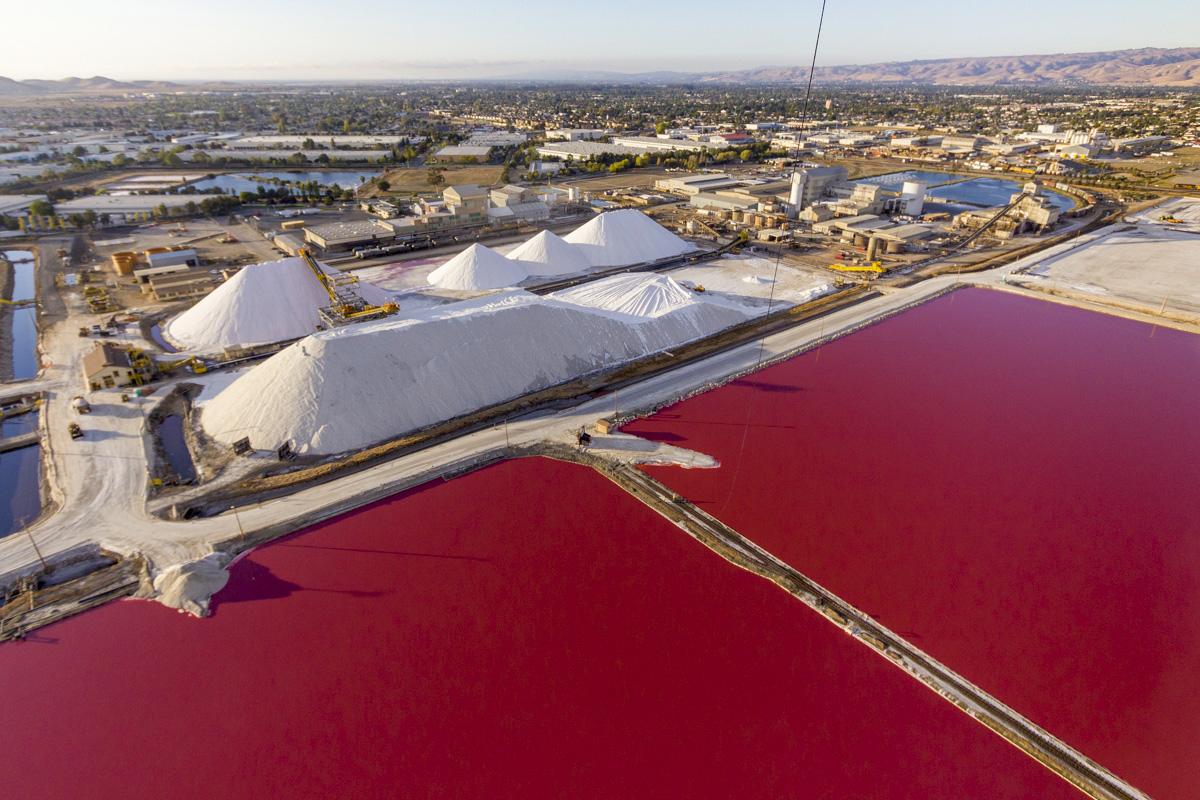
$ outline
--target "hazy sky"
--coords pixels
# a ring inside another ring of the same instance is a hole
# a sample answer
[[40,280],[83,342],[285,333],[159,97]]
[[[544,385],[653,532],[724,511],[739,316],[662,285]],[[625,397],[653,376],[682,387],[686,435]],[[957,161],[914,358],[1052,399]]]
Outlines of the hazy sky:
[[[705,0],[608,0],[604,2],[459,0],[412,2],[405,0],[207,0],[184,3],[177,0],[61,0],[45,6],[0,0],[6,27],[0,54],[0,75],[17,79],[102,75],[117,79],[423,79],[489,77],[552,69],[670,70],[697,71],[808,64],[821,0],[759,0],[743,4]],[[976,56],[1064,53],[1130,48],[1200,46],[1200,3],[1156,0],[1133,3],[1110,0],[1011,0],[994,3],[875,0],[829,0],[818,63],[828,65]]]

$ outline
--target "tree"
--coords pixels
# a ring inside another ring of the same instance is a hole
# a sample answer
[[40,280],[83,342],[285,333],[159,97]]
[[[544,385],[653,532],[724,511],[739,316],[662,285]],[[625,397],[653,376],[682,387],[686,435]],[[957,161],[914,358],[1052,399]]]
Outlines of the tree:
[[173,152],[168,152],[162,156],[161,163],[165,166],[180,166],[183,162],[177,153]]
[[302,148],[308,150],[313,150],[317,148],[315,141],[310,137],[304,140],[302,144]]
[[445,181],[442,168],[430,167],[427,172],[427,184],[431,186],[436,186],[443,185]]
[[73,149],[72,154],[77,157],[82,158],[88,154],[87,148],[82,145],[78,145]]
[[38,216],[51,216],[55,214],[54,208],[48,201],[39,199],[32,202],[29,207],[29,213]]
[[669,126],[667,122],[663,121],[658,123],[655,129],[657,134],[662,134],[666,132]]

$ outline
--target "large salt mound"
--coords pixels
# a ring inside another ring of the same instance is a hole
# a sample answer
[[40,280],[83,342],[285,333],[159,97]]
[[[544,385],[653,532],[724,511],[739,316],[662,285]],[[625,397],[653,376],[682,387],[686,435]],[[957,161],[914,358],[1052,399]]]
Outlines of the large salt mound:
[[303,339],[249,371],[205,405],[201,419],[205,430],[216,439],[228,444],[247,435],[255,449],[274,449],[288,441],[301,453],[330,454],[364,447],[611,366],[711,334],[747,319],[744,312],[699,300],[652,318],[631,322],[628,315],[515,291],[430,310],[410,319],[391,318],[324,332]]
[[672,233],[638,210],[626,209],[603,213],[564,237],[564,241],[579,247],[593,267],[616,267],[648,262],[684,253],[695,248],[689,243]]
[[580,305],[637,317],[639,321],[647,321],[681,309],[703,304],[703,300],[671,278],[663,275],[631,274],[627,273],[596,281],[552,294],[554,298]]
[[513,287],[528,277],[528,273],[517,263],[482,245],[474,244],[430,273],[428,279],[431,284],[440,288],[455,290],[483,290]]
[[[318,309],[330,305],[330,297],[303,258],[292,257],[277,261],[248,265],[197,304],[169,322],[164,329],[167,338],[183,349],[209,351],[234,346],[252,346],[294,339],[313,332],[320,323]],[[391,296],[387,292],[361,281],[358,285],[363,298],[370,303],[380,305],[389,301]],[[326,274],[338,274],[331,268],[321,265]]]
[[522,267],[531,275],[546,276],[564,275],[588,271],[593,266],[581,250],[550,231],[542,231],[534,237],[507,254],[507,258],[520,262]]

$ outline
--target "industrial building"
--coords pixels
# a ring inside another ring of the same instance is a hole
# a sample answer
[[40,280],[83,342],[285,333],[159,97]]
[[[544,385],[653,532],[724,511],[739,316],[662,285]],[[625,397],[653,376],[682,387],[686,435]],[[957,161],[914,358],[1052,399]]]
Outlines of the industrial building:
[[143,286],[143,292],[151,295],[160,302],[203,296],[209,293],[219,281],[208,269],[189,269],[183,271],[152,275]]
[[656,180],[654,186],[657,190],[690,196],[705,192],[709,192],[736,187],[742,182],[723,173],[703,173],[692,175],[667,178]]
[[1042,192],[1042,184],[1035,180],[1022,186],[1022,191],[1012,195],[1008,204],[986,209],[967,211],[954,216],[953,227],[971,230],[984,226],[1002,210],[1009,206],[1002,219],[997,220],[989,231],[999,238],[1009,238],[1029,230],[1042,231],[1054,225],[1058,220],[1061,212]]
[[4,215],[16,217],[28,215],[29,206],[34,202],[39,200],[43,201],[48,198],[44,195],[0,195],[0,215]]
[[493,147],[489,146],[478,145],[450,145],[440,149],[430,157],[430,160],[449,162],[458,161],[465,158],[474,158],[481,162],[489,160]]
[[447,187],[443,192],[443,199],[447,205],[449,212],[463,225],[483,224],[487,221],[488,197],[488,192],[475,184],[467,184]]
[[144,383],[150,379],[153,368],[148,358],[140,352],[110,344],[99,343],[83,357],[81,366],[84,382],[90,391]]
[[308,227],[303,231],[306,242],[316,245],[326,251],[344,250],[363,245],[392,240],[396,235],[396,230],[389,224],[380,220],[337,222]]

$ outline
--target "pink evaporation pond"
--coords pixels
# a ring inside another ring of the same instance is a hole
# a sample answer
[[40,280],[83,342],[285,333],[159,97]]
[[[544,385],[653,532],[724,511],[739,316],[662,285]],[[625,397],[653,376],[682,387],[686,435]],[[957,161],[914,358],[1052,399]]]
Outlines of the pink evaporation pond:
[[1200,336],[990,290],[972,289],[954,293],[717,390],[675,405],[622,430],[713,454],[723,466],[712,470],[651,469],[652,474],[744,534],[1158,800],[1200,798],[1200,520],[1196,514],[1200,495]]
[[400,496],[261,549],[237,564],[212,618],[198,621],[148,602],[124,601],[43,630],[29,642],[0,647],[7,736],[0,780],[8,797],[391,797],[811,797],[1080,797],[1071,786],[769,582],[728,564],[587,468],[523,459]]

